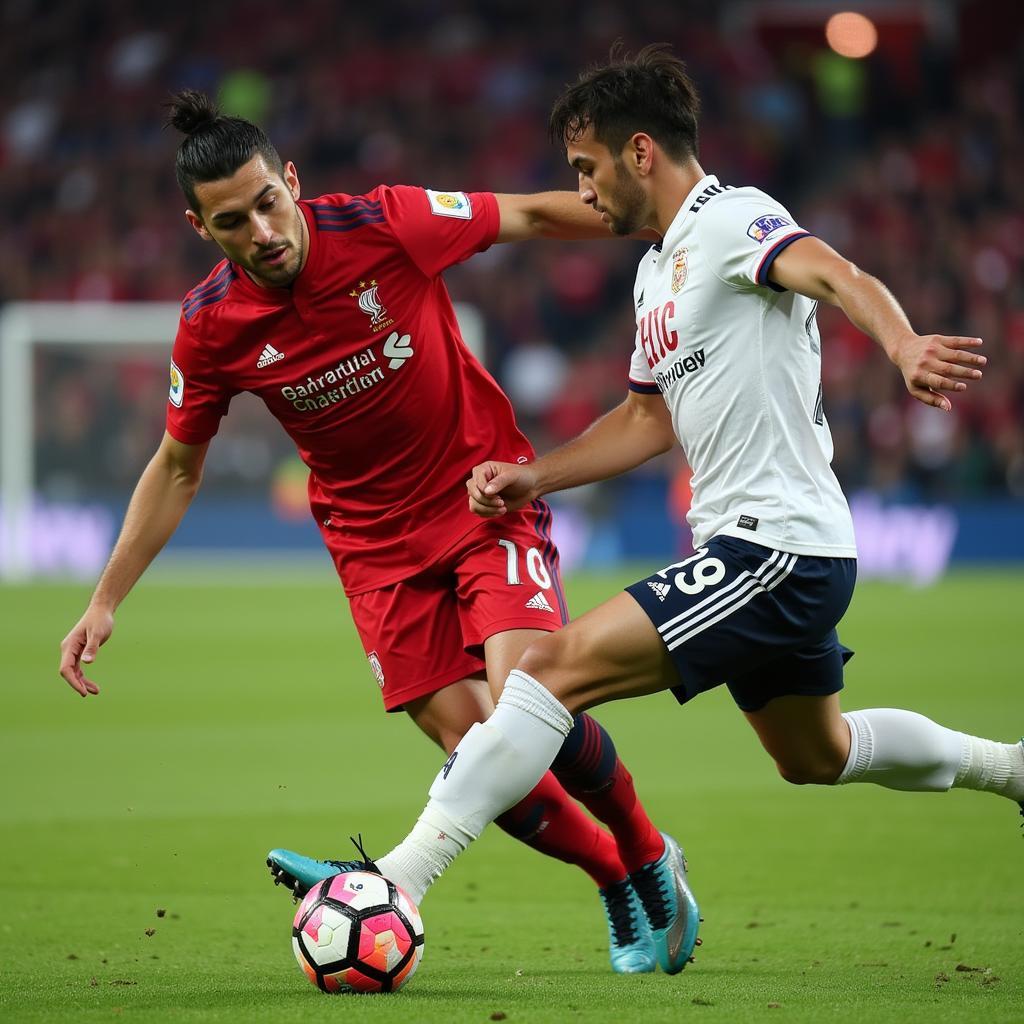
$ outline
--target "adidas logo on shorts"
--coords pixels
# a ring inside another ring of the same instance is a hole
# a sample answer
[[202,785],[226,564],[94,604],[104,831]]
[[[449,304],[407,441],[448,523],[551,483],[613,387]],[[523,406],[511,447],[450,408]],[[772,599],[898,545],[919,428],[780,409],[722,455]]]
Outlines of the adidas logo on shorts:
[[538,591],[531,599],[526,602],[525,607],[530,609],[541,610],[551,612],[554,610],[544,595],[543,591]]
[[657,596],[662,603],[671,589],[670,585],[660,582],[648,581],[648,585]]
[[262,368],[282,359],[286,356],[270,344],[266,344],[257,363],[257,367]]

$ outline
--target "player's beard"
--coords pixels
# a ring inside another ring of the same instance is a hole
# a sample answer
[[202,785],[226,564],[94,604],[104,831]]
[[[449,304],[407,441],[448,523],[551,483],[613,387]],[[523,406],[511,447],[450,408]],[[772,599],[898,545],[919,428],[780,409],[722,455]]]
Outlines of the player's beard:
[[610,230],[617,235],[624,236],[632,234],[642,229],[645,225],[645,208],[647,199],[646,194],[637,181],[631,177],[621,160],[615,162],[616,174],[616,185],[605,208],[609,221]]
[[279,267],[267,266],[260,261],[258,256],[252,261],[255,265],[248,267],[249,273],[267,286],[285,288],[292,284],[304,265],[305,245],[304,223],[300,208],[296,202],[294,209],[295,214],[294,229],[295,239],[285,239],[285,244],[289,245],[291,253]]

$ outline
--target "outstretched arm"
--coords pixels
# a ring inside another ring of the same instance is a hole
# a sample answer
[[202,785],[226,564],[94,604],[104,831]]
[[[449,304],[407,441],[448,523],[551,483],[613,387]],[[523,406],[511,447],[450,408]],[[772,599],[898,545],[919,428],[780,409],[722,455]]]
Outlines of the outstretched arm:
[[583,434],[532,463],[522,465],[491,461],[475,466],[467,485],[471,510],[482,517],[494,517],[519,508],[541,495],[609,478],[625,472],[668,450],[676,442],[670,414],[661,395],[646,395],[631,391],[624,402],[592,424]]
[[[583,202],[577,192],[554,191],[532,194],[495,194],[501,220],[496,242],[506,242],[542,238],[569,240],[584,240],[616,237],[592,206]],[[659,236],[653,231],[643,231],[629,237],[640,239],[657,240]]]
[[896,299],[879,280],[865,273],[817,238],[807,237],[793,242],[776,259],[768,275],[774,283],[814,299],[840,307],[853,324],[880,344],[890,359],[902,371],[909,394],[925,404],[949,411],[952,405],[943,392],[959,392],[966,389],[968,381],[980,379],[987,359],[973,350],[982,344],[982,339],[916,334]]
[[113,629],[113,613],[171,536],[181,520],[199,486],[208,442],[200,445],[184,445],[165,432],[159,448],[141,475],[128,507],[119,537],[83,616],[61,643],[60,675],[83,696],[99,693],[98,686],[84,675],[81,664],[93,662],[98,647],[108,639]]

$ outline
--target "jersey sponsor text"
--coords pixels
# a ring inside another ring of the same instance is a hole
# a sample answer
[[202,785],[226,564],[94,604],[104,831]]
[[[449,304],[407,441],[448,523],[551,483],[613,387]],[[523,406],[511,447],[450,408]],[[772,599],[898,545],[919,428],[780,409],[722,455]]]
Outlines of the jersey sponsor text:
[[675,315],[675,302],[669,301],[663,305],[655,308],[641,318],[638,323],[639,339],[651,369],[663,358],[678,347],[679,341],[678,333],[673,329],[669,330],[669,319]]
[[704,349],[699,349],[689,356],[678,358],[664,371],[659,371],[653,375],[659,388],[663,393],[667,391],[676,383],[688,375],[704,367],[706,360]]
[[281,394],[299,412],[310,412],[329,407],[384,380],[383,368],[376,366],[368,373],[358,372],[376,362],[376,356],[371,347],[343,360],[317,377],[309,376],[300,384],[282,386]]

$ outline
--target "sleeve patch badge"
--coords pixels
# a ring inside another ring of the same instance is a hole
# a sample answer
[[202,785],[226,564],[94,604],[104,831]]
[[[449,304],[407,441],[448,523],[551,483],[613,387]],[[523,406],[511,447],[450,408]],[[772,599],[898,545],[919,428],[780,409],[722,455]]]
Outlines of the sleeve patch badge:
[[782,216],[774,215],[764,215],[753,221],[749,226],[746,233],[759,244],[763,243],[769,236],[781,228],[791,226],[791,221]]
[[471,204],[465,192],[451,192],[426,189],[426,193],[428,198],[432,214],[436,215],[469,220],[473,215]]
[[182,406],[185,387],[185,380],[180,370],[172,360],[170,364],[170,377],[169,400],[172,405],[179,408]]

